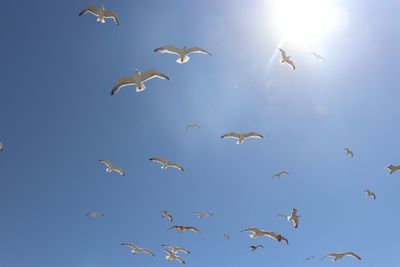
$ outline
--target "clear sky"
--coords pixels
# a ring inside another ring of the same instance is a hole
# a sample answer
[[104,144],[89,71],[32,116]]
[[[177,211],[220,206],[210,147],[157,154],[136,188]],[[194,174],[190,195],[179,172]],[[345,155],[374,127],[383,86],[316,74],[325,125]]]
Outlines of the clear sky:
[[[318,39],[308,42],[282,41],[275,19],[272,0],[215,0],[77,1],[28,1],[2,1],[1,31],[0,114],[0,140],[6,148],[0,155],[0,267],[40,267],[179,266],[178,262],[167,262],[160,244],[171,243],[193,250],[185,257],[188,266],[331,266],[333,262],[317,260],[331,252],[354,251],[363,258],[362,262],[349,258],[336,262],[336,266],[396,266],[399,245],[398,214],[400,174],[386,175],[385,165],[399,163],[399,74],[398,67],[400,36],[399,1],[330,1],[342,11],[341,25]],[[109,92],[120,77],[133,74],[135,67],[143,71],[154,67],[171,77],[171,81],[151,80],[143,93],[136,93],[133,87],[125,87],[111,99]],[[153,49],[168,44],[182,47],[199,46],[210,51],[213,56],[193,55],[187,64],[178,65],[173,55],[155,54]],[[83,7],[102,3],[117,12],[121,25],[119,29],[110,21],[101,26],[92,15],[77,16]],[[252,226],[280,233],[290,239],[288,245],[266,238],[252,240],[239,230]],[[221,140],[219,136],[230,131],[258,131],[266,137],[262,140],[248,140],[242,145],[235,145],[233,140]],[[171,224],[160,216],[162,210],[168,210],[174,217],[174,223],[200,227],[201,234],[167,231]],[[165,171],[147,159],[158,155],[180,163],[185,167],[184,173],[171,168]],[[128,249],[120,246],[121,242],[131,242],[154,251],[158,256],[138,255],[134,259]],[[279,42],[297,64],[296,72],[280,64],[276,53]],[[277,213],[288,213],[295,207],[301,216],[299,229],[293,229],[291,223],[276,218]],[[98,159],[108,159],[125,169],[127,177],[107,173]],[[191,213],[197,210],[211,211],[215,216],[199,220]],[[101,219],[84,216],[91,209],[106,213]],[[366,199],[362,191],[367,188],[376,192],[378,200]],[[291,174],[273,182],[272,174],[284,169]],[[325,64],[317,61],[309,54],[314,50],[326,58]],[[253,244],[262,244],[266,247],[252,254],[247,247]],[[344,147],[353,148],[355,158],[345,157]],[[197,123],[201,128],[184,131],[187,123]],[[318,259],[307,263],[304,258],[312,255]],[[225,232],[231,235],[230,241],[222,239]]]

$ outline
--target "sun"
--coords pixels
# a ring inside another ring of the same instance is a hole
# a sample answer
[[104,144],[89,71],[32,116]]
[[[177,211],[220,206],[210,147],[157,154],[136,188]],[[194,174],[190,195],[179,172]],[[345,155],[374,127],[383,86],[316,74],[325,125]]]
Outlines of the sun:
[[312,42],[318,41],[339,27],[341,23],[342,12],[339,7],[335,6],[332,0],[275,0],[272,4],[272,11],[276,28],[285,40],[297,42],[306,44]]

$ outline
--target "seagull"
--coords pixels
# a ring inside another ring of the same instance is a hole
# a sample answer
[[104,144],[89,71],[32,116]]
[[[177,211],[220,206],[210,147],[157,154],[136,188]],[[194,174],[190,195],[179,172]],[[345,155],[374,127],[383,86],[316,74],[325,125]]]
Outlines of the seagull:
[[175,168],[181,171],[184,171],[184,168],[178,164],[164,159],[155,157],[156,158],[151,158],[148,160],[159,163],[162,165],[161,168],[163,170],[165,170],[170,167]]
[[172,253],[177,254],[178,252],[182,252],[188,254],[192,253],[188,250],[182,247],[178,247],[174,245],[166,244],[162,245],[164,247],[168,247],[171,252],[174,252]]
[[356,254],[352,252],[347,252],[343,253],[331,253],[327,255],[320,259],[322,260],[326,258],[327,257],[331,257],[334,259],[331,261],[336,261],[342,259],[342,258],[347,256],[355,258],[359,260],[361,260],[361,257],[360,257]]
[[4,146],[1,142],[0,144],[0,152],[3,152],[4,148]]
[[190,59],[189,54],[196,53],[200,54],[211,55],[212,54],[203,49],[198,47],[189,48],[183,47],[185,48],[177,48],[173,46],[169,45],[168,45],[161,47],[154,50],[155,51],[153,52],[174,54],[179,56],[176,61],[177,63],[182,64],[188,62]]
[[289,175],[289,173],[285,171],[281,171],[273,175],[272,179],[279,178],[283,175]]
[[166,259],[170,261],[174,260],[174,259],[183,264],[185,264],[185,260],[181,257],[176,255],[173,251],[166,249],[163,250],[168,254],[166,257]]
[[299,221],[299,217],[301,217],[297,215],[297,210],[296,208],[292,208],[291,213],[291,215],[286,217],[288,221],[293,221],[294,228],[298,228]]
[[316,52],[311,52],[313,53],[309,53],[314,56],[316,60],[322,60],[320,61],[325,62],[325,59],[320,55]]
[[230,239],[230,235],[226,233],[224,233],[224,238],[225,240],[229,240]]
[[165,80],[170,80],[169,77],[162,73],[154,69],[149,70],[146,72],[142,74],[138,69],[135,69],[135,73],[131,76],[125,77],[120,78],[118,82],[113,88],[111,92],[111,96],[115,95],[121,88],[126,86],[135,85],[136,87],[136,92],[140,92],[144,91],[146,87],[145,86],[144,84],[145,82],[154,78],[157,78]]
[[200,233],[199,229],[195,227],[191,226],[184,226],[180,225],[176,225],[169,228],[170,229],[174,229],[179,232],[191,231],[196,233]]
[[194,128],[198,128],[196,129],[200,128],[198,124],[188,124],[185,129],[186,130],[190,129],[189,128],[193,129]]
[[344,149],[346,154],[347,155],[351,157],[353,157],[354,156],[352,150],[350,148],[346,148]]
[[164,217],[167,218],[171,223],[173,220],[173,216],[169,214],[169,212],[165,210],[166,211],[163,211],[161,215],[164,219]]
[[125,174],[122,168],[119,167],[112,163],[111,161],[107,160],[100,160],[98,161],[106,165],[107,166],[106,171],[110,173],[113,171],[117,172],[118,173],[123,176],[125,176]]
[[248,247],[251,248],[252,253],[253,252],[259,248],[259,247],[264,248],[264,246],[260,244],[258,245],[252,245]]
[[400,171],[400,165],[395,165],[389,164],[391,165],[388,165],[385,169],[389,171],[388,175],[390,175],[395,172],[398,171]]
[[309,261],[315,258],[314,256],[310,256],[304,259],[307,261]]
[[87,213],[86,216],[96,218],[94,217],[99,217],[104,216],[104,213],[103,212],[95,211],[91,211]]
[[206,216],[213,216],[213,214],[208,212],[196,211],[197,212],[193,212],[197,217],[197,218],[201,219]]
[[154,258],[155,254],[153,252],[147,249],[144,249],[137,246],[133,244],[127,243],[123,243],[120,245],[125,246],[131,249],[131,251],[134,255],[140,253],[145,253],[153,256]]
[[280,242],[283,241],[284,241],[288,244],[289,244],[288,240],[283,236],[279,234],[273,233],[275,232],[269,232],[255,227],[251,227],[240,231],[243,232],[251,232],[253,233],[249,235],[249,237],[254,238],[256,238],[264,236],[268,237]]
[[104,5],[100,5],[102,6],[100,8],[93,6],[86,7],[86,8],[82,10],[79,14],[79,16],[81,16],[88,13],[95,15],[97,17],[97,21],[101,23],[105,23],[105,19],[113,19],[117,26],[119,27],[119,23],[118,19],[116,15],[113,11],[109,11],[105,10]]
[[285,51],[283,49],[279,48],[281,55],[281,59],[280,63],[282,64],[286,63],[291,66],[293,70],[295,70],[295,66],[292,60],[291,61],[291,56],[287,56]]
[[255,132],[243,133],[229,132],[231,133],[227,133],[221,136],[221,139],[226,138],[232,138],[237,139],[236,145],[237,144],[241,144],[243,143],[245,139],[249,138],[253,138],[260,139],[265,138],[260,134]]
[[376,200],[376,194],[368,189],[367,189],[363,191],[366,195],[366,198],[371,197],[375,200]]

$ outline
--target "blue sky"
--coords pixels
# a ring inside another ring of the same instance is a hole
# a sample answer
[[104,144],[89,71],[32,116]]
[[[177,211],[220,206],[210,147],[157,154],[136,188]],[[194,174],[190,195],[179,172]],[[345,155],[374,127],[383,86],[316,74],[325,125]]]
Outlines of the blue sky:
[[[190,266],[330,266],[330,261],[303,261],[308,256],[322,257],[328,253],[352,250],[364,259],[360,262],[350,259],[335,262],[336,266],[362,266],[395,265],[399,234],[397,230],[399,174],[387,176],[383,168],[390,163],[399,164],[398,92],[397,49],[400,43],[399,1],[333,1],[349,14],[345,27],[308,46],[287,42],[283,46],[294,59],[298,68],[294,72],[273,58],[281,38],[274,28],[269,1],[222,0],[186,1],[103,1],[106,7],[117,11],[121,24],[120,29],[110,22],[100,26],[91,15],[77,17],[81,9],[98,1],[15,1],[3,2],[0,27],[2,35],[1,50],[0,140],[6,147],[0,158],[0,265],[10,267],[50,267],[163,266],[180,264],[166,261],[160,245],[168,242],[193,250],[185,259]],[[135,68],[142,70],[156,68],[171,77],[171,81],[153,80],[146,84],[147,89],[139,94],[127,86],[111,99],[108,94],[119,78],[132,74]],[[193,55],[191,61],[182,65],[176,64],[174,56],[156,54],[152,50],[166,44],[204,47],[214,56]],[[269,239],[252,240],[240,230],[251,225],[283,234],[289,239],[289,246]],[[218,137],[229,131],[257,131],[266,136],[264,140],[251,140],[240,146]],[[166,231],[172,225],[160,216],[161,210],[169,210],[177,224],[194,225],[202,231],[201,235]],[[164,172],[147,158],[161,156],[185,166],[185,173],[171,168]],[[276,218],[276,214],[289,212],[295,206],[301,216],[299,230]],[[133,258],[128,249],[120,246],[121,242],[131,242],[154,251],[158,257],[139,255]],[[125,169],[127,177],[106,173],[98,159],[108,159]],[[191,213],[197,210],[213,211],[215,217],[199,220]],[[377,201],[364,199],[362,191],[368,187],[377,193]],[[94,219],[83,216],[90,210],[102,210],[107,216]],[[291,174],[277,181],[272,181],[272,175],[283,168]],[[327,59],[322,65],[309,55],[309,51],[317,51]],[[251,254],[247,246],[261,243],[266,247]],[[185,132],[186,123],[197,122],[201,128]],[[354,159],[344,156],[344,147],[351,147],[355,155]],[[231,233],[231,241],[222,239],[225,232]]]

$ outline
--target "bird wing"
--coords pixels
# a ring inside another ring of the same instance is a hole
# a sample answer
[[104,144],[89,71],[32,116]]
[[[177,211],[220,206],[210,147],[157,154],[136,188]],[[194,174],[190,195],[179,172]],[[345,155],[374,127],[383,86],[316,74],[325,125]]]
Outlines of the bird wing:
[[156,256],[153,252],[147,249],[141,249],[140,252],[141,252],[154,256],[152,257]]
[[118,92],[121,88],[127,86],[136,84],[133,78],[134,77],[122,77],[118,82],[113,88],[111,92],[111,96],[112,96]]
[[166,251],[167,253],[171,258],[175,258],[176,255],[175,254],[173,251],[166,249],[164,249],[165,253]]
[[0,143],[0,152],[4,151],[3,150],[3,145],[4,144]]
[[245,138],[258,138],[256,139],[264,138],[261,134],[254,132],[249,132],[251,133],[246,133],[245,136]]
[[114,11],[106,11],[104,15],[105,18],[109,18],[114,20],[114,21],[118,27],[120,26],[118,18],[115,13]]
[[196,229],[198,228],[191,226],[187,226],[189,227],[185,227],[185,230],[192,231],[198,233],[200,233],[199,229]]
[[182,247],[176,247],[175,250],[178,251],[188,254],[192,253],[188,250]]
[[84,15],[82,14],[90,13],[96,16],[98,16],[98,8],[94,6],[89,6],[85,8],[79,13],[79,16]]
[[175,259],[179,262],[183,264],[185,264],[185,261],[182,257],[175,255]]
[[287,58],[286,61],[286,63],[290,65],[294,71],[296,68],[294,62],[289,58]]
[[142,79],[142,82],[145,82],[153,78],[157,78],[169,80],[169,77],[162,73],[156,70],[152,69],[146,72],[141,75]]
[[108,168],[114,164],[110,163],[112,162],[108,160],[100,160],[98,161],[106,165]]
[[284,60],[284,58],[288,58],[287,57],[286,53],[283,49],[279,48],[280,54],[281,52],[281,56]]
[[221,136],[221,138],[231,138],[240,139],[240,134],[239,134],[235,132],[229,132],[231,133],[227,133]]
[[171,167],[175,168],[181,171],[184,171],[184,168],[179,165],[180,164],[174,163],[169,163],[168,165]]
[[353,252],[346,252],[344,256],[349,256],[355,258],[359,260],[361,260],[361,257],[356,254]]
[[156,158],[158,157],[154,158],[151,158],[148,160],[162,164],[168,164],[168,161],[164,159],[160,158]]
[[187,52],[187,54],[196,53],[210,55],[212,54],[207,51],[199,47],[192,47],[194,48],[190,48],[186,50]]
[[118,167],[115,166],[113,169],[113,170],[123,176],[125,176],[125,174],[122,168]]
[[154,52],[162,53],[166,53],[180,55],[181,51],[182,50],[171,45],[167,45],[162,47],[161,47],[154,50]]
[[293,215],[295,216],[292,216],[293,224],[294,224],[294,228],[298,228],[299,222],[298,216],[297,215]]
[[125,246],[133,250],[138,250],[139,249],[136,245],[129,243],[121,243],[122,246]]

